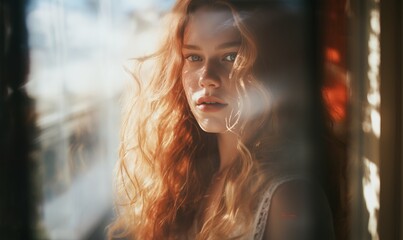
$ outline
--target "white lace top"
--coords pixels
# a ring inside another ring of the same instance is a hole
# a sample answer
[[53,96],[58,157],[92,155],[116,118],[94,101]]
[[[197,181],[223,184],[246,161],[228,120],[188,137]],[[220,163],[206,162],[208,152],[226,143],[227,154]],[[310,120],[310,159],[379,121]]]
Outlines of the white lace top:
[[[304,179],[303,177],[294,175],[289,175],[280,177],[273,180],[272,183],[262,195],[256,210],[254,222],[254,230],[251,234],[253,234],[245,239],[248,240],[262,240],[266,228],[267,222],[268,214],[270,210],[271,202],[273,196],[277,189],[283,184],[292,181],[300,179]],[[197,227],[197,223],[193,226],[192,230],[186,239],[195,239],[196,231]]]
[[301,178],[297,176],[284,176],[286,177],[281,177],[274,180],[272,184],[269,187],[263,194],[259,203],[258,207],[256,211],[254,223],[255,229],[253,239],[256,240],[261,240],[263,237],[266,227],[267,219],[271,204],[271,200],[275,192],[278,188],[278,187],[287,182],[295,180],[299,178]]

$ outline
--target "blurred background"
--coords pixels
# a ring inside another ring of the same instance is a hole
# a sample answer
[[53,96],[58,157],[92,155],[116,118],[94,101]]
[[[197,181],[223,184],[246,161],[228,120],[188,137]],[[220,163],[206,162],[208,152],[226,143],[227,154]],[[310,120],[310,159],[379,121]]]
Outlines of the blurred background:
[[[162,18],[173,4],[174,0],[0,0],[0,44],[1,48],[0,78],[0,239],[105,239],[105,228],[113,217],[112,177],[114,164],[118,157],[119,131],[122,93],[130,79],[131,58],[153,52],[157,43]],[[401,1],[385,0],[329,0],[323,1],[287,0],[291,7],[299,6],[306,14],[309,24],[309,49],[313,51],[307,57],[314,72],[310,88],[319,87],[333,121],[332,129],[340,144],[346,151],[339,169],[346,177],[341,184],[344,189],[343,201],[348,205],[345,223],[349,230],[344,239],[403,239],[402,158],[402,24],[403,7]]]
[[[31,0],[29,1],[2,1],[1,8],[2,28],[5,34],[2,40],[7,48],[2,61],[2,88],[5,92],[3,96],[2,114],[2,130],[8,128],[7,123],[11,124],[17,129],[1,132],[2,141],[8,141],[11,136],[15,136],[15,145],[2,142],[5,151],[1,157],[4,164],[1,174],[6,179],[2,184],[1,205],[0,239],[104,239],[105,227],[113,216],[112,196],[112,178],[114,164],[118,157],[119,131],[122,91],[130,77],[124,68],[130,68],[130,58],[150,53],[154,49],[157,38],[156,33],[160,27],[160,19],[174,2],[167,0],[141,1],[123,0]],[[20,116],[22,122],[16,126],[14,113],[19,107],[22,112]],[[21,216],[14,216],[17,208],[25,208],[20,212]],[[9,196],[9,192],[20,192],[15,196]],[[21,162],[13,167],[9,164],[16,161]],[[14,151],[27,153],[18,155]],[[12,98],[19,93],[19,97]]]

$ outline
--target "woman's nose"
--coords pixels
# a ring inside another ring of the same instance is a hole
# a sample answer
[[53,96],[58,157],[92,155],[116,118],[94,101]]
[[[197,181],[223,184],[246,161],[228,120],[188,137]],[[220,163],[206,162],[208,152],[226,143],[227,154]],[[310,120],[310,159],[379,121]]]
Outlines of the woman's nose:
[[199,80],[199,85],[204,88],[216,88],[220,87],[221,81],[218,72],[217,65],[212,62],[206,62],[206,63],[202,70]]

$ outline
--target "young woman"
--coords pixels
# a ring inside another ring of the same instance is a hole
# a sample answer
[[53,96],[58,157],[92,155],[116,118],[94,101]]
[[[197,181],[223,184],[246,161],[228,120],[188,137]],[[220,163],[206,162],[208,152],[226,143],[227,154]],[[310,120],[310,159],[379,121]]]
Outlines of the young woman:
[[[264,31],[267,12],[255,3],[250,5],[245,1],[204,0],[178,0],[170,15],[169,32],[157,53],[139,61],[150,61],[153,65],[151,76],[147,79],[134,75],[139,90],[129,102],[123,126],[121,148],[117,171],[117,219],[109,228],[110,237],[137,239],[300,239],[334,239],[331,212],[324,195],[318,186],[304,174],[304,165],[293,146],[291,122],[279,108],[280,85],[272,84],[268,73],[269,53],[266,47],[271,32]],[[277,86],[277,93],[272,89]]]

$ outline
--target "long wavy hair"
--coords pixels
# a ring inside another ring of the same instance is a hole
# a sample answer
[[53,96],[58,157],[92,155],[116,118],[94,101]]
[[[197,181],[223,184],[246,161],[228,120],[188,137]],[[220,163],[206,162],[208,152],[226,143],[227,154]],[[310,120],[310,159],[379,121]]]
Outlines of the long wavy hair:
[[[117,218],[109,227],[109,237],[127,237],[135,239],[178,239],[191,237],[197,239],[230,239],[248,238],[253,230],[254,211],[261,193],[268,185],[273,177],[285,169],[289,170],[297,164],[283,161],[282,147],[285,140],[277,119],[276,108],[268,82],[262,79],[262,71],[265,67],[259,59],[257,32],[253,27],[257,18],[250,18],[253,9],[239,1],[213,0],[178,0],[168,16],[168,31],[156,53],[146,57],[137,59],[137,68],[133,74],[137,91],[131,91],[125,108],[121,134],[120,156],[116,169],[116,206]],[[199,126],[191,112],[186,99],[181,80],[182,68],[184,60],[182,54],[182,41],[189,17],[200,7],[208,7],[212,9],[225,9],[231,12],[236,26],[241,34],[242,42],[230,77],[236,80],[238,94],[249,97],[253,91],[253,98],[247,98],[239,102],[240,112],[233,115],[240,130],[237,146],[238,158],[225,174],[225,181],[219,204],[214,204],[214,215],[208,219],[194,233],[194,227],[200,214],[199,210],[212,180],[219,167],[219,159],[216,135],[204,132]],[[246,141],[245,137],[251,124],[260,130]],[[142,68],[146,62],[152,65],[152,73],[146,76]],[[260,109],[257,113],[248,112],[256,106],[257,101]]]

